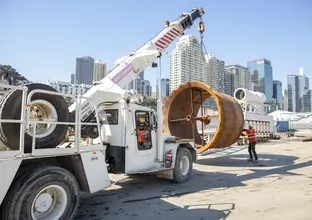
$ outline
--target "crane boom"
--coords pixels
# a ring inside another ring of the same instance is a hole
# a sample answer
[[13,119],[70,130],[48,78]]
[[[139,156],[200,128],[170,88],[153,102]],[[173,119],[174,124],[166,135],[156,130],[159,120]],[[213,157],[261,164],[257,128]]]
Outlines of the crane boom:
[[[139,48],[135,52],[128,55],[120,62],[101,80],[93,85],[83,96],[91,100],[97,106],[102,103],[108,101],[119,101],[121,97],[124,97],[126,93],[125,89],[129,82],[131,82],[138,75],[154,62],[153,61],[159,57],[174,40],[184,34],[184,31],[192,26],[195,20],[201,17],[204,13],[203,8],[195,8],[189,13],[184,13],[177,19],[173,22],[170,23],[167,21],[166,27],[158,34]],[[81,109],[81,116],[83,121],[87,121],[93,113],[90,103],[85,98],[81,98],[81,103],[83,106]],[[69,108],[69,112],[73,112],[77,103],[73,103]],[[103,96],[103,92],[106,92],[105,96]]]
[[[119,65],[119,66],[112,70],[107,76],[111,80],[120,87],[124,89],[128,84],[132,80],[145,69],[161,54],[162,54],[169,45],[178,37],[182,35],[185,30],[193,25],[193,22],[204,14],[203,8],[197,8],[192,10],[191,14],[183,13],[182,16],[175,21],[171,23],[168,22],[166,27],[157,35],[145,44],[134,53],[128,55]],[[144,63],[144,58],[145,54],[147,57]],[[143,58],[143,62],[139,59]],[[139,60],[139,62],[136,61]]]

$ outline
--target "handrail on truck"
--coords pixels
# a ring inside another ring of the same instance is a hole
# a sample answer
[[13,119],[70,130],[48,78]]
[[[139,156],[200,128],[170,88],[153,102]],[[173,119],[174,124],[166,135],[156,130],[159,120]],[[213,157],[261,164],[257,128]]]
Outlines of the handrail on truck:
[[[46,149],[35,149],[36,140],[36,136],[34,135],[36,132],[36,125],[40,123],[41,124],[71,125],[75,125],[75,137],[81,137],[81,125],[95,125],[98,127],[98,131],[100,132],[99,116],[97,111],[97,107],[91,99],[80,94],[77,98],[75,96],[56,92],[38,89],[33,90],[27,95],[28,90],[28,86],[17,86],[4,84],[0,84],[0,88],[7,88],[11,89],[22,90],[21,119],[4,119],[0,118],[0,123],[17,123],[21,124],[20,129],[19,153],[18,157],[37,156],[36,151],[44,151],[49,152],[49,150],[56,148]],[[59,96],[72,98],[77,103],[76,109],[75,122],[46,121],[40,121],[35,119],[30,120],[29,115],[30,107],[32,102],[31,99],[35,93],[41,93]],[[96,123],[85,122],[81,122],[80,112],[81,106],[81,99],[87,99],[93,107],[95,111]],[[32,134],[32,153],[24,153],[24,137],[26,129],[26,125],[33,125],[34,128]],[[81,152],[80,145],[80,138],[75,138],[74,146],[70,149],[74,153]],[[103,143],[102,136],[99,134],[100,141]],[[3,159],[7,159],[0,156],[0,160]],[[47,157],[52,154],[46,154]],[[40,154],[41,157],[45,155]]]

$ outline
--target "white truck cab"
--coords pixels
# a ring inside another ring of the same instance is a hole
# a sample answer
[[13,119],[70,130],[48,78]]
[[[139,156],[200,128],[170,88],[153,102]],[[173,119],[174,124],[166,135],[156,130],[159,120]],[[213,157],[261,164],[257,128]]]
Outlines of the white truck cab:
[[133,103],[120,102],[122,103],[109,104],[108,106],[103,105],[99,111],[99,116],[102,121],[101,125],[102,137],[107,142],[106,155],[107,161],[109,165],[109,171],[116,173],[124,173],[128,174],[137,173],[155,172],[161,170],[171,169],[174,165],[174,156],[170,164],[165,162],[164,157],[173,154],[177,151],[177,148],[183,145],[187,147],[192,155],[192,161],[196,162],[196,151],[193,146],[194,146],[190,140],[180,140],[178,143],[168,136],[163,136],[164,140],[157,140],[157,132],[158,130],[156,113],[153,109]]

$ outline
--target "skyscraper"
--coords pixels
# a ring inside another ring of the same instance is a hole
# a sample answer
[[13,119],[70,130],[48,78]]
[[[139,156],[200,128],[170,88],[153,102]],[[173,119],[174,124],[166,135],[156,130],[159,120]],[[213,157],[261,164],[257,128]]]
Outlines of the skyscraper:
[[285,89],[283,91],[283,109],[284,111],[288,111],[288,91],[289,90]]
[[130,90],[134,90],[135,92],[144,96],[151,96],[152,94],[152,87],[149,81],[148,80],[144,80],[144,71],[143,71],[133,80],[128,84],[127,89]]
[[288,75],[287,76],[287,82],[288,100],[288,111],[295,112],[300,112],[299,97],[299,79],[298,75],[292,74]]
[[[169,96],[169,91],[170,93],[169,86],[169,79],[166,78],[162,78],[160,83],[162,84],[160,84],[161,88],[161,97],[165,97]],[[156,94],[158,98],[159,91],[157,90],[159,90],[158,87],[159,84],[157,83],[159,83],[157,79],[156,88]]]
[[76,83],[79,84],[83,84],[92,85],[93,83],[93,76],[94,64],[94,60],[92,57],[86,56],[85,57],[77,58],[76,59]]
[[288,109],[289,111],[298,112],[305,112],[310,111],[311,107],[311,91],[309,87],[309,78],[305,76],[304,71],[303,73],[303,68],[300,68],[300,75],[292,74],[287,75],[287,79],[288,99]]
[[267,101],[269,104],[272,100],[273,94],[273,69],[269,60],[263,59],[259,59],[257,60],[247,61],[247,66],[251,74],[251,81],[255,90],[256,91],[264,93],[266,96]]
[[138,76],[130,82],[128,84],[127,88],[128,90],[132,90],[132,89],[139,93],[140,94],[143,92],[140,92],[144,90],[142,89],[141,88],[142,80],[144,80],[144,71],[143,71],[138,75],[140,76]]
[[75,84],[75,74],[71,74],[71,84]]
[[213,89],[220,92],[224,92],[225,86],[224,82],[225,76],[225,62],[222,60],[216,58],[215,54],[209,53],[211,54],[206,55],[207,67],[206,73],[207,75],[207,84]]
[[225,72],[224,81],[224,93],[229,95],[232,96],[234,95],[234,90],[235,92],[234,85],[234,74],[233,74],[230,72],[226,70]]
[[300,112],[306,111],[304,110],[308,108],[306,107],[311,104],[307,101],[310,100],[310,99],[306,97],[304,101],[304,96],[306,96],[309,91],[309,78],[306,76],[305,76],[303,68],[300,68],[299,72],[300,72],[298,77],[299,79],[299,108]]
[[277,102],[278,109],[282,109],[282,101],[283,97],[282,90],[282,82],[277,80],[273,80],[273,98],[277,99],[276,100],[276,104]]
[[302,107],[301,112],[311,112],[311,105],[312,101],[311,103],[312,95],[312,90],[308,89],[302,97]]
[[[232,75],[233,75],[233,89],[234,89],[233,93],[238,88],[244,88],[250,90],[251,88],[251,76],[249,71],[248,68],[244,67],[240,65],[228,65],[224,68]],[[227,83],[225,79],[225,84]],[[232,93],[231,95],[233,95]]]
[[150,97],[152,94],[152,87],[149,81],[147,80],[142,80],[141,85],[142,89],[142,93],[141,94],[145,96]]
[[106,74],[107,70],[106,64],[102,61],[95,61],[94,63],[93,80],[94,82],[103,79]]
[[180,85],[188,81],[197,81],[206,82],[207,81],[206,76],[204,69],[204,57],[201,48],[200,42],[198,38],[192,35],[187,35],[180,38],[180,41],[176,45],[170,57],[170,92],[177,88]]

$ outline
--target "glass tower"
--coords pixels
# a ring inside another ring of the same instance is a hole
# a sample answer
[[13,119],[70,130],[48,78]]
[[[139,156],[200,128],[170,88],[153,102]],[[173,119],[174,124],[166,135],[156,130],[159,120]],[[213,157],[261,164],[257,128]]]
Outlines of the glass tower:
[[273,69],[269,60],[263,59],[259,59],[257,60],[247,61],[247,66],[251,75],[251,82],[252,82],[254,86],[254,90],[260,92],[264,93],[266,96],[267,102],[271,102],[272,101],[273,93]]

